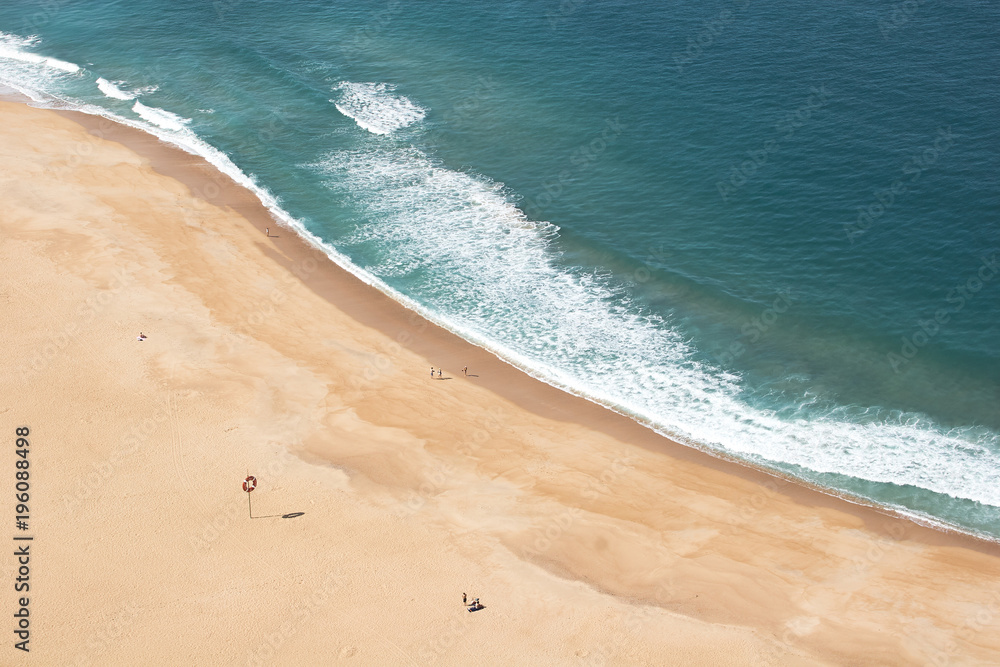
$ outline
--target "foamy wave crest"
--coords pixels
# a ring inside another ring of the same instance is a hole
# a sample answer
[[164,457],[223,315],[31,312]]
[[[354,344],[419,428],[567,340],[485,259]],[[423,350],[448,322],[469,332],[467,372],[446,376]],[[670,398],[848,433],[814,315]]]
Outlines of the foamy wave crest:
[[333,153],[315,167],[328,176],[328,186],[349,196],[365,220],[342,246],[376,260],[368,270],[391,282],[405,278],[409,290],[457,332],[551,383],[615,408],[683,441],[765,465],[794,465],[819,473],[835,473],[874,482],[915,486],[946,495],[1000,507],[1000,446],[994,433],[972,430],[943,430],[921,415],[903,415],[863,424],[853,420],[858,416],[834,412],[803,420],[750,406],[743,396],[739,378],[698,362],[690,346],[663,317],[641,311],[609,277],[560,265],[555,226],[527,220],[501,186],[487,179],[443,168],[415,148],[370,145],[358,150]]
[[0,82],[37,102],[44,102],[46,93],[59,82],[67,78],[69,74],[79,71],[79,67],[71,63],[37,54],[28,50],[36,46],[40,40],[35,36],[24,37],[12,34],[0,32]]
[[81,69],[78,65],[55,58],[49,57],[26,50],[33,47],[41,40],[36,36],[22,37],[7,33],[0,32],[0,59],[12,60],[45,67],[69,73],[76,73]]
[[358,126],[372,133],[380,135],[388,135],[399,129],[412,125],[425,117],[426,109],[420,107],[404,96],[394,94],[395,86],[384,83],[354,83],[344,81],[335,88],[341,92],[338,100],[330,100],[342,114],[354,120]]
[[111,82],[103,78],[98,78],[96,84],[102,93],[109,98],[121,100],[133,100],[137,95],[137,93],[124,91],[115,84],[121,84],[124,82]]
[[0,50],[18,50],[35,46],[40,42],[40,38],[36,35],[32,35],[25,37],[10,33],[0,31]]
[[156,107],[149,107],[137,101],[134,105],[132,110],[141,117],[147,121],[156,125],[164,129],[176,132],[181,132],[187,129],[187,126],[192,120],[164,110]]

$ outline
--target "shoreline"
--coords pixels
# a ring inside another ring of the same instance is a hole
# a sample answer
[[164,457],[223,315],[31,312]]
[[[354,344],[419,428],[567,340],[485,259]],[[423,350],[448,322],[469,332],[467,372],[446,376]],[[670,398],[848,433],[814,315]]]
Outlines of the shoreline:
[[[155,170],[188,186],[192,194],[209,204],[230,206],[248,220],[266,228],[269,222],[290,233],[292,237],[274,244],[301,262],[319,259],[321,263],[322,296],[355,319],[401,341],[404,319],[411,328],[415,317],[433,329],[433,340],[407,336],[405,344],[422,357],[442,355],[453,358],[473,359],[475,366],[481,366],[483,361],[498,361],[512,373],[535,383],[527,396],[511,389],[510,376],[505,372],[478,382],[496,394],[544,417],[565,420],[579,420],[579,404],[561,403],[562,398],[582,401],[610,415],[588,415],[588,426],[655,451],[762,483],[772,480],[781,485],[791,485],[805,493],[809,502],[825,505],[808,495],[817,494],[834,505],[844,503],[860,512],[870,512],[908,522],[924,530],[958,539],[964,546],[981,545],[984,553],[1000,556],[1000,538],[992,539],[930,517],[916,517],[850,493],[817,485],[783,472],[756,465],[731,454],[695,444],[685,444],[661,433],[639,419],[588,397],[545,381],[490,350],[465,339],[458,334],[427,318],[341,266],[310,240],[274,216],[257,196],[200,156],[192,154],[143,130],[118,123],[105,117],[76,110],[54,110],[59,114],[76,122],[92,134],[120,143],[148,159]],[[216,196],[206,196],[205,181],[215,185],[218,192]],[[372,315],[394,309],[401,311],[390,317]],[[361,290],[358,295],[344,296],[348,290]],[[373,299],[379,301],[374,310],[368,307]],[[878,520],[872,517],[865,520],[869,525]],[[452,350],[460,346],[461,354],[457,356]]]
[[[1000,553],[993,543],[927,528],[668,440],[626,416],[542,382],[425,319],[347,272],[286,227],[265,239],[263,228],[276,225],[256,197],[207,163],[142,131],[81,113],[0,103],[5,135],[2,181],[10,211],[1,222],[0,256],[12,268],[0,291],[9,308],[0,330],[12,344],[4,424],[30,423],[42,447],[33,463],[46,557],[36,609],[45,641],[40,659],[68,658],[120,618],[116,660],[146,655],[152,645],[174,660],[257,664],[272,657],[291,665],[318,654],[369,663],[392,656],[410,664],[463,664],[472,650],[509,664],[541,659],[554,664],[813,664],[996,661],[1000,641],[988,627],[1000,618]],[[251,521],[237,482],[248,470],[259,479]],[[456,603],[463,590],[482,598],[487,608],[471,615]],[[426,378],[428,364],[448,369],[449,381]],[[111,659],[93,646],[82,657]]]

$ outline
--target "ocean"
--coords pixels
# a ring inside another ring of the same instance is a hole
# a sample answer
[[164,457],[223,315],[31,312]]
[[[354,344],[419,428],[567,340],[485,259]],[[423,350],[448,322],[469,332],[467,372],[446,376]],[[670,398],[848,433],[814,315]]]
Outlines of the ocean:
[[469,3],[206,1],[67,2],[6,0],[0,8],[0,84],[33,98],[38,106],[80,109],[139,127],[206,159],[254,191],[286,225],[325,245],[331,259],[408,306],[543,380],[610,407],[686,444],[791,476],[843,496],[889,508],[927,524],[1000,540],[1000,81],[1000,5],[976,1],[792,3],[778,7],[750,2],[614,2],[607,0]]

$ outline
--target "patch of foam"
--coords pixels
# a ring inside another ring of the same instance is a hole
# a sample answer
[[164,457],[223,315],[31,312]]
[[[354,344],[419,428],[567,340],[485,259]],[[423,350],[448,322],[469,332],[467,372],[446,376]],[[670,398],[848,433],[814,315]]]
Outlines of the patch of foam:
[[96,84],[102,93],[107,97],[120,100],[133,100],[137,95],[137,93],[124,91],[115,84],[123,84],[123,82],[111,82],[103,78],[98,77]]
[[147,106],[137,101],[133,106],[132,110],[145,120],[164,129],[176,132],[183,132],[192,120],[159,108]]
[[33,47],[41,40],[36,36],[23,37],[7,33],[0,32],[0,59],[13,60],[35,65],[39,65],[64,72],[75,73],[82,69],[78,65],[59,59],[42,55],[26,50]]
[[0,74],[0,83],[26,97],[36,103],[42,103],[46,101],[45,96],[35,89],[31,87],[24,86],[13,80]]
[[355,234],[339,244],[373,260],[369,271],[390,281],[402,280],[451,329],[511,361],[541,379],[639,418],[662,432],[692,444],[731,454],[764,465],[789,464],[819,473],[834,473],[872,482],[911,486],[1000,508],[1000,443],[996,434],[985,430],[940,428],[924,415],[877,415],[849,407],[822,409],[811,396],[790,416],[748,405],[738,377],[700,363],[689,345],[663,317],[640,310],[609,277],[560,265],[554,225],[528,221],[501,186],[484,178],[443,168],[414,147],[385,146],[372,140],[359,150],[333,153],[314,167],[328,176],[327,186],[348,196],[363,215]]
[[33,47],[40,42],[40,38],[36,35],[32,35],[25,37],[10,33],[0,31],[0,49],[21,49]]
[[425,117],[426,110],[403,96],[394,94],[395,86],[384,83],[355,83],[343,81],[335,89],[341,93],[339,98],[331,101],[341,113],[355,121],[359,127],[378,135],[388,135],[399,129],[412,125]]
[[76,64],[49,57],[45,57],[42,62],[47,66],[69,72],[77,72],[82,68]]
[[0,81],[36,102],[43,102],[44,93],[55,86],[58,82],[79,69],[71,63],[39,55],[28,50],[36,46],[40,40],[35,36],[23,37],[12,34],[0,32]]

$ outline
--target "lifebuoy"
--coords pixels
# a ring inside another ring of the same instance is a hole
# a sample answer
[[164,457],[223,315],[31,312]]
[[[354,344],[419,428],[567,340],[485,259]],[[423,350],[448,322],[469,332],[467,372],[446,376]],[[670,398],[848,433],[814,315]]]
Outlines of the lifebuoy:
[[256,488],[257,482],[256,478],[253,476],[248,476],[243,483],[243,490],[248,493],[252,492]]

